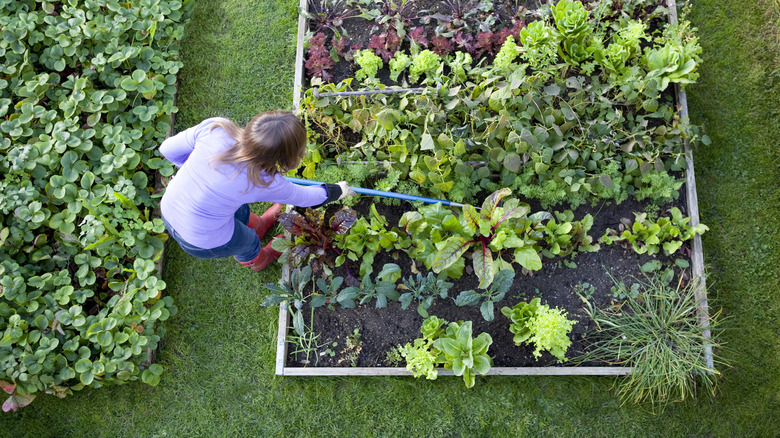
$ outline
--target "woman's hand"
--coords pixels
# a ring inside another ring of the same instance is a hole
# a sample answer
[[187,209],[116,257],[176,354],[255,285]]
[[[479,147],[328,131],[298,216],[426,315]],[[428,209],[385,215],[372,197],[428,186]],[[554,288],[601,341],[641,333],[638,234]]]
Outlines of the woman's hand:
[[356,192],[351,189],[346,181],[342,181],[337,183],[337,184],[341,189],[342,193],[338,200],[340,200],[346,197],[352,196],[356,195]]

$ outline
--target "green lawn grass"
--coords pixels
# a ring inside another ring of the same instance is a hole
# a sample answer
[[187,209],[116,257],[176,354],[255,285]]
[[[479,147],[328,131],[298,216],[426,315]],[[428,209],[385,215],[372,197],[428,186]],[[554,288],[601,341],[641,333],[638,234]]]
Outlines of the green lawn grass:
[[[729,348],[723,353],[734,365],[725,371],[717,397],[671,405],[662,415],[654,415],[644,406],[622,406],[610,388],[614,378],[544,377],[480,377],[474,389],[466,390],[460,378],[441,378],[435,382],[405,378],[283,378],[274,376],[276,310],[258,306],[264,294],[259,285],[278,279],[278,268],[254,274],[231,260],[207,261],[190,258],[175,245],[169,247],[165,279],[180,312],[170,320],[157,357],[167,370],[157,388],[138,383],[82,392],[62,400],[43,395],[18,413],[0,415],[0,436],[59,437],[301,436],[344,437],[397,436],[401,437],[632,436],[775,436],[780,428],[780,352],[779,331],[780,235],[777,231],[780,209],[780,65],[769,1],[698,0],[692,17],[705,51],[700,81],[688,90],[693,122],[704,125],[714,144],[695,152],[701,217],[712,229],[704,236],[705,256],[709,268],[710,304],[730,318],[722,338]],[[186,67],[180,74],[178,130],[211,116],[222,115],[243,123],[262,110],[290,107],[293,72],[297,1],[200,0],[196,5],[183,47]]]

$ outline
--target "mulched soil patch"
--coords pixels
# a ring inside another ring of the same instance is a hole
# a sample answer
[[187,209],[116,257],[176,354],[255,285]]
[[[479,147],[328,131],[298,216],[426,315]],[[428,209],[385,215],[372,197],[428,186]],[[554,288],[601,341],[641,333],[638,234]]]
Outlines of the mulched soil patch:
[[[510,321],[500,313],[500,308],[541,296],[543,304],[566,309],[569,319],[577,321],[570,335],[573,342],[566,355],[570,359],[585,352],[587,344],[585,333],[595,328],[587,315],[584,303],[572,288],[584,281],[596,288],[591,300],[599,308],[609,307],[614,301],[609,274],[619,280],[632,284],[632,277],[642,278],[641,265],[654,259],[669,262],[676,258],[688,258],[681,254],[687,249],[687,245],[673,257],[640,255],[616,245],[603,245],[599,251],[592,253],[581,253],[565,259],[574,261],[577,265],[576,269],[566,267],[561,258],[549,259],[543,257],[543,269],[524,276],[516,265],[516,277],[505,299],[496,305],[494,321],[488,322],[483,320],[478,306],[457,307],[453,300],[462,290],[477,289],[478,280],[475,274],[464,273],[449,292],[449,299],[436,299],[428,313],[451,321],[472,321],[475,335],[482,332],[488,332],[494,340],[488,352],[494,359],[494,366],[511,367],[566,366],[558,363],[556,358],[545,351],[538,361],[532,356],[533,346],[515,346],[508,328]],[[310,309],[306,305],[302,311],[307,325],[320,334],[317,360],[310,354],[308,362],[304,354],[289,354],[286,366],[376,367],[391,366],[386,362],[387,352],[394,346],[407,343],[420,336],[419,330],[424,318],[417,313],[416,302],[403,310],[399,302],[391,302],[387,308],[377,309],[374,301],[351,309],[322,307],[315,309],[313,325],[309,319]],[[589,212],[594,215],[594,225],[589,233],[596,241],[609,228],[617,229],[621,217],[633,218],[633,212],[642,212],[643,205],[635,201],[626,201],[618,205],[582,206],[575,210],[575,220],[580,220]],[[377,210],[386,217],[391,225],[396,225],[402,213],[414,207],[403,201],[401,206],[390,206],[376,198],[368,197],[360,200],[354,208],[361,215],[367,215],[371,203],[375,203]],[[390,253],[379,253],[374,262],[374,273],[379,272],[385,263],[397,263],[402,269],[404,278],[412,274],[410,258],[403,253],[398,254],[396,259]],[[347,338],[355,329],[359,330],[362,346],[354,364],[348,359]],[[672,204],[665,206],[662,211],[675,206],[685,211],[683,198]],[[342,267],[334,269],[334,276],[346,276],[346,269]],[[353,273],[359,272],[359,263],[351,263],[350,268]],[[332,356],[323,353],[328,346],[336,353]],[[589,366],[610,366],[605,363],[585,363]],[[341,206],[329,206],[329,215]],[[532,207],[532,212],[539,211],[538,206]],[[420,271],[427,276],[424,266]]]

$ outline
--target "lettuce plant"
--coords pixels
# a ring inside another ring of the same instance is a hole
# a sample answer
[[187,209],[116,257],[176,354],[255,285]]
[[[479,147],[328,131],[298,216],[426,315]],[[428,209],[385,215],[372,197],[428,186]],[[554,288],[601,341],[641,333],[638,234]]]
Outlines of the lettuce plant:
[[442,326],[448,322],[435,316],[426,317],[421,327],[422,338],[415,339],[412,343],[408,343],[399,349],[400,354],[406,360],[406,368],[417,378],[423,376],[430,380],[435,380],[438,376],[438,372],[435,368],[439,352],[433,348],[433,341],[446,333]]
[[541,20],[532,22],[520,31],[520,41],[524,49],[520,56],[526,60],[533,69],[540,70],[549,65],[557,59],[557,38],[553,33],[551,27]]
[[531,343],[535,344],[534,356],[538,359],[543,351],[548,351],[561,362],[566,361],[565,354],[571,343],[568,335],[576,321],[567,320],[565,311],[557,308],[552,309],[547,305],[540,305],[540,298],[534,298],[530,303],[522,302],[516,304],[513,308],[505,307],[501,309],[502,313],[511,320],[510,331],[514,334],[513,341],[518,345],[525,343]]
[[453,56],[449,56],[445,59],[450,69],[450,76],[457,82],[463,83],[467,80],[466,69],[471,67],[471,64],[473,60],[470,54],[459,51],[456,51]]
[[369,49],[365,49],[355,52],[354,59],[361,68],[355,73],[355,79],[359,80],[363,80],[366,82],[372,82],[376,81],[376,75],[379,69],[383,68],[383,59],[376,55]]
[[395,30],[389,29],[388,31],[372,36],[367,47],[369,49],[371,49],[386,62],[389,62],[390,60],[399,49],[403,40],[398,35]]
[[388,64],[390,71],[390,79],[395,82],[397,82],[400,75],[406,68],[410,66],[412,61],[410,56],[406,52],[398,50],[389,61]]
[[417,83],[421,75],[425,74],[426,78],[425,82],[432,80],[437,76],[439,70],[442,65],[442,61],[440,56],[430,50],[426,49],[413,56],[412,63],[410,67],[409,76],[410,82]]
[[693,226],[689,225],[690,217],[684,217],[678,207],[674,207],[669,210],[673,217],[661,217],[656,221],[649,219],[647,213],[634,213],[635,218],[633,222],[626,218],[621,219],[619,230],[608,229],[600,241],[606,244],[620,243],[625,246],[630,246],[639,254],[645,254],[654,255],[662,249],[664,253],[668,255],[673,254],[682,247],[684,241],[690,240],[696,235],[700,235],[709,229],[706,225],[700,224]]
[[501,46],[501,48],[495,58],[493,64],[497,69],[502,70],[508,69],[510,65],[521,52],[520,47],[515,42],[514,36],[509,35]]
[[[492,343],[492,337],[487,333],[483,333],[474,338],[472,334],[472,321],[450,323],[438,317],[432,316],[424,321],[421,328],[423,336],[402,347],[401,352],[407,363],[407,370],[411,371],[416,378],[425,375],[427,379],[436,379],[438,374],[434,367],[438,364],[442,364],[446,369],[451,369],[456,376],[463,376],[467,389],[474,386],[476,373],[484,375],[490,370],[492,361],[487,352],[489,347]],[[447,323],[446,329],[441,327]]]
[[492,342],[492,337],[487,333],[481,333],[476,338],[472,337],[472,321],[453,322],[448,325],[444,336],[440,337],[433,342],[433,348],[440,352],[437,361],[443,364],[446,369],[451,369],[456,376],[463,376],[467,389],[474,386],[476,373],[484,375],[490,370],[492,361],[487,352]]
[[648,50],[645,55],[645,60],[648,71],[647,80],[656,80],[658,83],[658,90],[662,91],[666,89],[670,83],[674,83],[687,84],[695,82],[698,77],[698,73],[694,72],[697,66],[698,53],[702,50],[696,45],[682,45],[669,42],[662,47],[655,49]]
[[571,64],[576,65],[584,61],[589,57],[586,40],[592,31],[592,27],[589,21],[588,12],[582,3],[572,0],[560,0],[552,9],[553,15],[558,33],[560,37],[562,49],[560,47],[558,52],[564,60]]

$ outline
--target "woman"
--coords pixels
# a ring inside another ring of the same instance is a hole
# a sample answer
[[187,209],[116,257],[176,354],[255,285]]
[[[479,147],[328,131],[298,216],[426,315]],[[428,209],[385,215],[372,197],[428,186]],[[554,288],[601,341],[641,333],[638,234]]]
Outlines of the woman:
[[[284,203],[302,207],[316,206],[356,194],[344,183],[305,187],[295,185],[284,179],[283,174],[299,166],[306,150],[306,130],[298,118],[286,111],[269,111],[256,116],[242,129],[230,120],[222,118],[210,118],[164,141],[160,148],[163,155],[180,169],[167,187],[161,202],[161,212],[168,232],[188,254],[201,258],[218,258],[232,256],[240,263],[256,271],[262,270],[279,257],[280,253],[272,249],[270,243],[263,248],[260,241],[276,221]],[[275,202],[261,217],[251,213],[248,204],[254,202]]]

